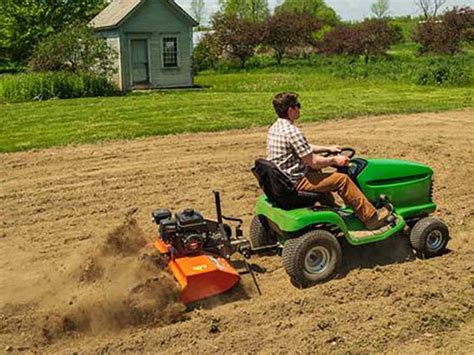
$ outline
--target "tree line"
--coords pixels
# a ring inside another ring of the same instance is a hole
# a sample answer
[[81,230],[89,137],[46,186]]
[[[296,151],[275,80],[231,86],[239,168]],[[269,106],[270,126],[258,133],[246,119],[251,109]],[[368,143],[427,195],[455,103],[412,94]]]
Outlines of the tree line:
[[[342,22],[335,11],[322,0],[285,0],[270,13],[267,0],[219,0],[219,10],[211,19],[212,32],[206,35],[195,51],[195,59],[198,69],[212,67],[219,58],[236,58],[243,68],[256,51],[267,48],[274,56],[278,65],[287,54],[297,51],[304,53],[319,53],[329,55],[363,55],[367,60],[371,56],[384,54],[390,46],[401,39],[401,31],[389,18],[389,0],[376,0],[372,6],[373,18],[357,23]],[[92,68],[102,74],[110,70],[114,53],[86,27],[89,21],[108,5],[109,0],[0,0],[0,70],[8,66],[21,69],[27,67],[36,71],[58,71],[63,70],[77,72]],[[434,53],[452,54],[459,51],[464,40],[472,43],[474,36],[474,16],[472,8],[454,8],[439,16],[440,8],[447,0],[414,0],[423,12],[423,21],[419,22],[412,34],[412,39],[421,44],[421,53]],[[205,9],[205,0],[191,0],[192,15],[203,18]]]
[[[247,61],[259,50],[269,49],[274,56],[276,62],[279,66],[284,56],[298,51],[304,55],[308,53],[316,53],[324,55],[336,55],[363,56],[367,63],[371,57],[385,55],[389,48],[403,39],[402,28],[393,23],[387,15],[388,0],[378,0],[372,10],[376,16],[356,23],[343,22],[320,0],[286,0],[283,4],[276,8],[273,14],[258,17],[249,15],[247,10],[231,11],[229,7],[222,7],[220,12],[211,19],[212,31],[205,35],[195,50],[194,57],[197,70],[215,67],[220,58],[236,58],[241,67],[245,68]],[[430,15],[417,23],[410,39],[420,44],[420,53],[454,54],[462,50],[463,41],[474,42],[474,12],[471,7],[449,9],[442,16]],[[228,0],[222,4],[231,4]]]

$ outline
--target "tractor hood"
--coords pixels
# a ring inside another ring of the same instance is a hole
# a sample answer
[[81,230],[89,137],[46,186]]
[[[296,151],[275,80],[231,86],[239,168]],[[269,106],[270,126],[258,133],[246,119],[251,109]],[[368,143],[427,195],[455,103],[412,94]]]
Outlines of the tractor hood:
[[433,170],[429,167],[419,163],[399,160],[377,159],[355,159],[362,164],[360,171],[356,176],[356,180],[364,194],[372,201],[376,201],[381,194],[386,195],[396,208],[411,207],[423,205],[432,203],[432,182]]

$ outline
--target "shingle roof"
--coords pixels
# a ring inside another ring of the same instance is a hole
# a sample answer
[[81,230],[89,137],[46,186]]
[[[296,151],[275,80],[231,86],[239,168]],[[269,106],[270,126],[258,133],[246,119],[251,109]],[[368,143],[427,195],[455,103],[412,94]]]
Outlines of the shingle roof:
[[93,19],[90,23],[92,27],[97,29],[102,28],[114,27],[118,25],[122,20],[140,5],[141,0],[113,0],[108,6]]
[[[109,5],[90,22],[90,25],[95,29],[113,28],[117,26],[137,9],[140,5],[147,0],[113,0]],[[186,18],[193,26],[197,26],[199,24],[178,5],[172,0],[164,0]]]

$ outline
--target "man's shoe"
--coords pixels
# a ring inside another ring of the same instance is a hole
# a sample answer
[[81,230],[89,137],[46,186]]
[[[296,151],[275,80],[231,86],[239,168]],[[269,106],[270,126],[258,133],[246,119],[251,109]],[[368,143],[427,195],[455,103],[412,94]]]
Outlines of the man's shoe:
[[384,226],[389,223],[389,220],[392,215],[391,216],[392,209],[389,207],[385,206],[376,210],[376,212],[373,217],[369,218],[371,219],[365,223],[365,226],[370,230],[376,230]]

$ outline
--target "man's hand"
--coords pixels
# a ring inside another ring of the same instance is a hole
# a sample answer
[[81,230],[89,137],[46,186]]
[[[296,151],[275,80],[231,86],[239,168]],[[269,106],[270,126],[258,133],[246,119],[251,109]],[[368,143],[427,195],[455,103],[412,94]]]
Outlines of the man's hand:
[[340,167],[346,166],[348,165],[350,160],[347,156],[339,155],[337,156],[332,157],[333,161],[333,165]]
[[309,167],[318,170],[331,166],[343,167],[349,164],[350,159],[346,156],[342,155],[338,155],[326,157],[317,154],[311,153],[301,158],[304,163]]

